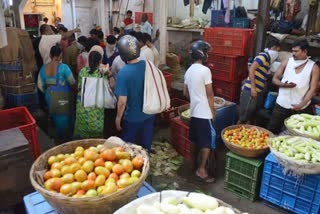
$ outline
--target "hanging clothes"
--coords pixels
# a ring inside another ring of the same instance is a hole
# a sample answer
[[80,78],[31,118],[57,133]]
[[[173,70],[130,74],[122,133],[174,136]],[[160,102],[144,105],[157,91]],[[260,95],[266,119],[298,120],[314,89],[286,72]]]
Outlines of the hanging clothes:
[[[206,14],[208,9],[210,8],[213,0],[204,0],[202,11],[205,15]],[[183,0],[184,2],[184,6],[190,5],[189,4],[190,0]],[[195,1],[196,6],[197,5],[201,3],[201,1],[199,0],[192,0]]]
[[289,21],[291,21],[290,22],[294,20],[296,16],[301,10],[301,0],[286,0],[285,5],[284,16],[284,20]]
[[225,18],[224,20],[226,24],[229,24],[230,22],[230,13],[229,4],[229,0],[224,0],[222,1],[223,3],[224,8],[222,8],[226,11],[225,14]]

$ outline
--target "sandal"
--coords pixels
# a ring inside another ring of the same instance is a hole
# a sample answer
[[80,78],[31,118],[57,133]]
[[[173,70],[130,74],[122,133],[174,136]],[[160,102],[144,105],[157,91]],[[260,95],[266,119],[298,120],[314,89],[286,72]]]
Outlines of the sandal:
[[209,183],[214,183],[215,182],[215,178],[214,177],[210,177],[208,176],[204,178],[203,178],[198,175],[196,175],[196,180],[200,182]]

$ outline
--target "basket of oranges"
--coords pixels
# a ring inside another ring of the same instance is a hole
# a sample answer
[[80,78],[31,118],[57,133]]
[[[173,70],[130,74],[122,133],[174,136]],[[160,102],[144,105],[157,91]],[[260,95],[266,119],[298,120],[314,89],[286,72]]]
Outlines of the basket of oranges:
[[241,156],[253,158],[254,157],[258,157],[268,152],[269,150],[268,143],[268,138],[274,136],[271,132],[263,128],[257,126],[249,125],[233,125],[229,126],[222,130],[221,137],[227,148],[234,153]]
[[51,205],[58,213],[112,213],[135,198],[137,193],[147,176],[149,168],[149,161],[147,153],[142,147],[132,144],[125,143],[120,139],[116,137],[112,137],[108,139],[86,139],[69,142],[55,147],[42,154],[33,164],[30,171],[30,179],[33,186]]

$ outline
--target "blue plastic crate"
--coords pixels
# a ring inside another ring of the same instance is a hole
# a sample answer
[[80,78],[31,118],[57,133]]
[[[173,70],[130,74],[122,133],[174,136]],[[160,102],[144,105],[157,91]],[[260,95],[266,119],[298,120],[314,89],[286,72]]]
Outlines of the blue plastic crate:
[[212,10],[211,13],[211,21],[210,26],[213,27],[222,27],[226,25],[224,21],[225,18],[224,11],[220,10]]
[[[58,214],[45,199],[40,193],[36,192],[24,196],[24,198],[23,199],[27,214]],[[140,189],[137,194],[137,198],[156,192],[155,189],[146,182],[145,181],[143,185]]]
[[231,103],[231,104],[217,109],[216,117],[215,117],[213,125],[216,132],[216,139],[217,141],[221,141],[221,131],[228,126],[235,124],[237,121],[237,106],[235,103]]
[[233,27],[236,28],[249,28],[250,24],[250,19],[246,18],[234,18],[233,21]]
[[320,175],[306,175],[302,177],[296,177],[288,175],[283,174],[283,169],[278,163],[272,154],[270,153],[265,160],[260,192],[260,197],[265,200],[283,208],[294,212],[298,214],[316,214],[320,213]]
[[6,103],[7,107],[12,107],[25,106],[29,108],[34,108],[39,105],[38,93],[36,92],[31,92],[33,93],[19,94],[21,95],[13,94],[6,94]]

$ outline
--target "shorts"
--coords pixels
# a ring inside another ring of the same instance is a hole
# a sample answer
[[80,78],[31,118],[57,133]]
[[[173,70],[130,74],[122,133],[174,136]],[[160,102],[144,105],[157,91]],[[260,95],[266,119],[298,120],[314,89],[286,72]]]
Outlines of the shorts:
[[191,117],[190,128],[189,135],[191,142],[193,142],[197,147],[201,148],[205,148],[216,149],[216,132],[214,128],[213,127],[213,120],[211,119],[203,119],[199,118]]

